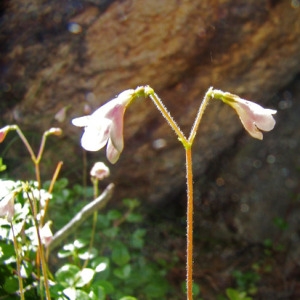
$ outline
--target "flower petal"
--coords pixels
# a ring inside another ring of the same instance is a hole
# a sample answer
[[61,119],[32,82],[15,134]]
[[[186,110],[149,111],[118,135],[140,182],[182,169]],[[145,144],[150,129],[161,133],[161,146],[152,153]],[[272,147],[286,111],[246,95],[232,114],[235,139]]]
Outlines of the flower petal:
[[71,121],[74,126],[80,127],[84,127],[88,126],[89,123],[91,119],[91,116],[82,116],[84,117],[80,117],[72,119],[72,121]]
[[272,115],[276,113],[276,110],[266,109],[259,105],[253,102],[238,98],[237,97],[236,102],[231,102],[230,105],[235,109],[239,116],[242,123],[251,136],[258,139],[263,139],[263,133],[259,130],[266,131],[271,131],[274,127],[276,122]]
[[121,153],[121,151],[119,151],[116,149],[111,141],[111,139],[109,139],[108,142],[106,150],[106,154],[107,158],[112,164],[116,163],[119,158],[119,157]]
[[92,125],[85,127],[85,130],[81,139],[81,144],[84,149],[88,151],[97,151],[104,147],[106,144],[109,137],[109,133],[111,124],[111,121],[107,119],[102,119],[101,122],[101,127]]
[[115,109],[111,112],[112,114],[112,122],[110,130],[110,138],[112,143],[116,149],[120,152],[122,151],[124,146],[123,135],[123,125],[124,119],[123,121],[124,116],[125,108],[124,106],[119,105],[114,108]]
[[135,90],[131,89],[127,89],[129,90],[126,90],[119,94],[117,98],[119,103],[126,106],[129,104],[135,95]]

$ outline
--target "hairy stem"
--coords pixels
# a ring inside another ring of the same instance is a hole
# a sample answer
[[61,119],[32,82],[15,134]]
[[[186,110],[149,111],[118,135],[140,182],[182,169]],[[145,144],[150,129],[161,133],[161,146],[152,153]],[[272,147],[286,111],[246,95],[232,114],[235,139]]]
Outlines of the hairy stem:
[[152,92],[149,96],[154,103],[167,121],[171,127],[175,132],[182,143],[185,144],[187,140],[185,136],[170,114],[156,93]]
[[199,126],[201,120],[205,110],[211,97],[212,87],[210,87],[208,91],[206,93],[200,106],[195,120],[188,139],[190,144],[193,144],[194,139]]
[[192,159],[192,155],[191,146],[185,148],[186,156],[186,169],[187,191],[187,261],[186,268],[187,272],[186,276],[187,294],[187,299],[192,300],[193,298],[192,290],[193,280],[193,182]]

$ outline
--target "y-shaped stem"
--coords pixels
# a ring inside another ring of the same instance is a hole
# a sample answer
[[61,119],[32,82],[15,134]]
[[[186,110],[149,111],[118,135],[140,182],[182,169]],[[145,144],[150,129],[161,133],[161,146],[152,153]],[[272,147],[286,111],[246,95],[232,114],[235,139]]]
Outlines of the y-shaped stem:
[[[183,145],[185,149],[186,161],[186,169],[187,191],[187,255],[186,274],[187,296],[188,300],[193,300],[193,294],[192,290],[193,284],[193,182],[192,159],[192,153],[191,149],[194,141],[195,136],[197,131],[204,112],[207,105],[213,94],[212,87],[207,91],[199,109],[188,139],[185,136],[157,95],[155,93],[152,88],[148,86],[144,88],[145,95],[148,95],[162,114],[176,134]],[[136,90],[140,92],[142,88],[140,87]]]

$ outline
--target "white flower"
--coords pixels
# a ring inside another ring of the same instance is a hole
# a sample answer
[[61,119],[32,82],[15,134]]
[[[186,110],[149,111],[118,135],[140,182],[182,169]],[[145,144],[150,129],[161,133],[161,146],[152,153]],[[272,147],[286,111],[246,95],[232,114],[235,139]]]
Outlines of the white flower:
[[135,96],[135,90],[127,90],[123,92],[116,98],[103,105],[92,114],[88,116],[79,117],[72,120],[72,124],[79,127],[85,127],[85,130],[81,140],[81,144],[83,148],[89,151],[97,151],[104,147],[107,143],[107,158],[111,163],[115,163],[118,159],[124,147],[123,134],[123,119],[126,108]]
[[273,115],[277,113],[277,111],[272,109],[266,109],[259,105],[253,102],[246,100],[242,99],[235,95],[229,93],[225,93],[221,100],[233,107],[237,113],[244,127],[252,137],[262,140],[263,139],[263,135],[262,131],[271,131],[274,127],[276,123],[275,118],[274,120]]

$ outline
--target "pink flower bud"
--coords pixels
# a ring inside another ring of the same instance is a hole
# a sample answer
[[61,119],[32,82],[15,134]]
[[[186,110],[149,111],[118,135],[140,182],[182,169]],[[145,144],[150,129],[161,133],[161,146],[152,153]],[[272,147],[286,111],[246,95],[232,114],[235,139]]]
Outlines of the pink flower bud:
[[62,133],[62,129],[60,128],[50,128],[47,132],[50,136],[50,134],[53,135],[60,136]]
[[10,129],[10,126],[6,126],[0,129],[0,142],[1,144],[4,140],[6,136]]
[[92,168],[90,172],[90,175],[93,177],[98,178],[96,179],[101,180],[109,176],[110,175],[110,171],[108,167],[102,162],[96,162]]
[[65,106],[62,108],[55,114],[54,119],[61,123],[64,121],[65,121],[66,117],[67,109],[68,111],[69,106]]

